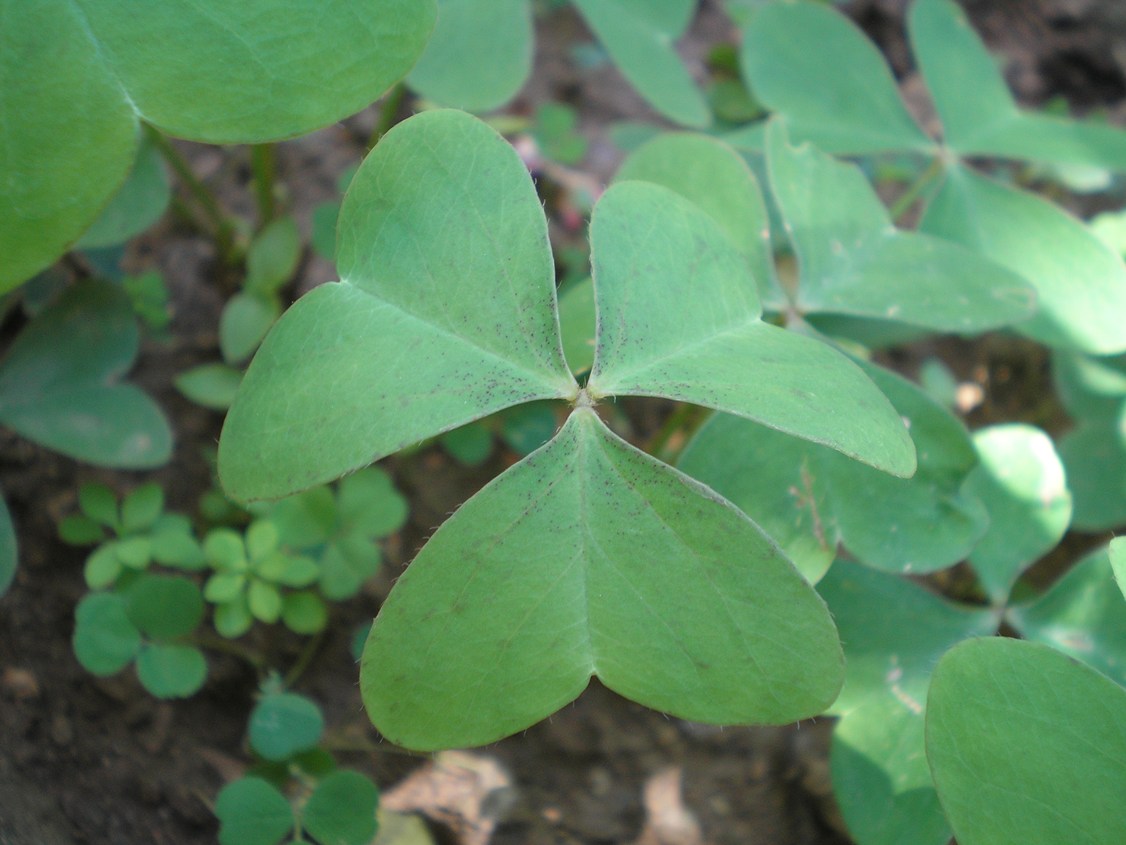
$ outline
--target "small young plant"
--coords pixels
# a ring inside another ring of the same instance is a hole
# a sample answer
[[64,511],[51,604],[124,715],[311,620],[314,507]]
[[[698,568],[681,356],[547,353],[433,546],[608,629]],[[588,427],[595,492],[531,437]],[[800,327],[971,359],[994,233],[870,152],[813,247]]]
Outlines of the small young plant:
[[60,538],[73,545],[98,545],[86,560],[84,575],[88,587],[93,590],[111,588],[130,572],[143,572],[153,563],[188,570],[203,569],[205,558],[190,521],[182,515],[164,512],[164,492],[158,484],[149,482],[126,495],[120,505],[110,488],[99,484],[85,484],[80,488],[78,498],[80,513],[63,518],[58,527]]
[[357,771],[338,769],[331,754],[320,748],[325,722],[319,707],[307,697],[285,691],[276,680],[268,680],[249,721],[249,746],[262,759],[245,776],[226,785],[218,796],[214,810],[220,821],[219,845],[278,845],[281,841],[322,845],[367,845],[377,832],[378,789],[368,778]]

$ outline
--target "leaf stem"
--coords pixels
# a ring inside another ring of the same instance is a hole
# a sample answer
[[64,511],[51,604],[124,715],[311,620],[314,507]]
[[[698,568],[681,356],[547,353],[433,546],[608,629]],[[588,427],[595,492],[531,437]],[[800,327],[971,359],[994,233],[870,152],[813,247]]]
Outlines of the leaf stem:
[[243,660],[258,670],[263,670],[267,665],[266,660],[258,653],[253,650],[232,641],[205,631],[197,633],[191,638],[196,644],[211,650],[228,654]]
[[264,227],[277,216],[277,205],[275,193],[276,183],[276,145],[271,142],[251,145],[251,162],[260,227]]
[[900,219],[914,204],[943,170],[943,161],[941,156],[936,156],[927,167],[903,193],[896,200],[889,210],[889,215],[896,224]]
[[[689,403],[681,403],[670,413],[656,433],[650,439],[645,448],[647,453],[669,464],[681,450],[687,438],[698,422],[701,409]],[[675,443],[671,442],[678,433],[684,435]]]
[[376,124],[369,139],[367,146],[368,150],[374,148],[384,135],[395,125],[399,110],[406,94],[406,86],[400,82],[393,87],[383,98]]
[[214,196],[192,171],[187,162],[166,137],[151,125],[144,124],[145,130],[160,153],[197,202],[212,230],[220,256],[226,264],[236,264],[239,257],[235,248],[235,225],[223,212]]
[[294,664],[286,674],[283,682],[286,688],[292,688],[308,667],[324,639],[324,629],[318,632],[306,643]]

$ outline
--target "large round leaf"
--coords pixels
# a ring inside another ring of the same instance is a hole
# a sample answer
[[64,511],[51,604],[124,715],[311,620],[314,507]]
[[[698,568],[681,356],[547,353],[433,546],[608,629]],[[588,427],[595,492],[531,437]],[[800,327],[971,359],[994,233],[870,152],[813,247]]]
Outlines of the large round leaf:
[[398,583],[375,621],[362,661],[361,688],[370,717],[388,738],[407,747],[426,749],[482,744],[521,730],[573,700],[595,675],[612,689],[642,704],[693,720],[715,723],[783,723],[821,712],[835,697],[843,670],[835,630],[821,600],[768,539],[738,511],[707,489],[634,449],[611,433],[590,409],[579,408],[552,441],[501,476],[458,510],[435,534]]
[[543,211],[528,172],[511,146],[483,123],[458,111],[432,111],[407,120],[386,135],[355,176],[341,211],[337,262],[343,282],[319,286],[287,312],[268,335],[250,367],[226,421],[219,452],[220,475],[229,494],[240,499],[278,497],[333,478],[413,443],[525,400],[573,396],[578,390],[563,358],[555,302],[554,270]]
[[1094,671],[1047,646],[1008,639],[990,638],[964,642],[946,654],[934,672],[929,695],[926,734],[927,755],[942,804],[960,845],[1109,845],[1126,841],[1126,815],[1123,811],[1123,786],[1126,782],[1126,690]]
[[0,111],[7,116],[0,145],[0,290],[11,288],[50,262],[88,226],[126,177],[134,158],[141,119],[175,136],[217,143],[259,142],[295,136],[329,124],[365,107],[408,71],[420,53],[434,23],[434,0],[163,0],[157,3],[123,3],[112,0],[1,0],[0,13]]

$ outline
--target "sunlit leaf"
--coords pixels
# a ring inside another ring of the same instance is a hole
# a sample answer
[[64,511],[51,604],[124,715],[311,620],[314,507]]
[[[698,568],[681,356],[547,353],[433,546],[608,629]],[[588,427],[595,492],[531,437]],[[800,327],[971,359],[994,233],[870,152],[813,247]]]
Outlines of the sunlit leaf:
[[1048,345],[1100,355],[1122,352],[1126,347],[1126,265],[1122,259],[1075,218],[1043,198],[1013,188],[954,164],[949,167],[943,184],[930,203],[919,226],[922,230],[965,245],[1020,275],[1035,287],[1039,307],[1032,319],[1015,325],[1015,330]]
[[857,166],[841,162],[810,146],[790,147],[782,124],[773,120],[767,131],[767,157],[772,191],[782,213],[799,265],[796,305],[803,313],[828,313],[887,319],[944,331],[971,333],[1025,321],[1035,312],[1035,291],[1019,275],[962,247],[936,237],[897,229],[876,192]]
[[941,802],[960,845],[1058,845],[1063,842],[1102,845],[1126,841],[1126,815],[1122,811],[1122,788],[1126,780],[1126,691],[1098,673],[1044,645],[998,638],[967,641],[948,652],[934,672],[929,695],[926,734],[927,754]]
[[975,433],[974,441],[981,462],[970,477],[969,487],[984,503],[989,514],[989,527],[968,559],[993,602],[1005,602],[1019,573],[1058,543],[1070,523],[1072,507],[1062,464],[1049,437],[1038,429],[1025,425],[995,425]]

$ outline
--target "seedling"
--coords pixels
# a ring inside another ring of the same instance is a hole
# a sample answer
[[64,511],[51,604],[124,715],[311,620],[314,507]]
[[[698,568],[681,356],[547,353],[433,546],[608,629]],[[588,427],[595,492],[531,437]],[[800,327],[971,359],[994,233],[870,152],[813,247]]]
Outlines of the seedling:
[[66,517],[59,525],[59,534],[64,541],[76,545],[99,544],[86,560],[84,575],[89,589],[98,590],[113,586],[129,573],[143,572],[154,562],[167,566],[188,570],[200,570],[205,564],[203,551],[195,537],[190,521],[182,515],[164,512],[164,494],[159,484],[151,483],[137,488],[126,496],[119,506],[115,496],[109,488],[99,484],[87,484],[80,487],[78,499],[81,513]]
[[318,748],[324,728],[324,719],[316,703],[303,696],[282,690],[279,683],[269,681],[249,720],[249,745],[265,761],[251,769],[246,776],[225,786],[217,798],[215,810],[221,824],[219,839],[221,845],[276,845],[281,841],[327,845],[367,845],[376,834],[377,788],[367,777],[355,771],[338,769],[330,753]]

